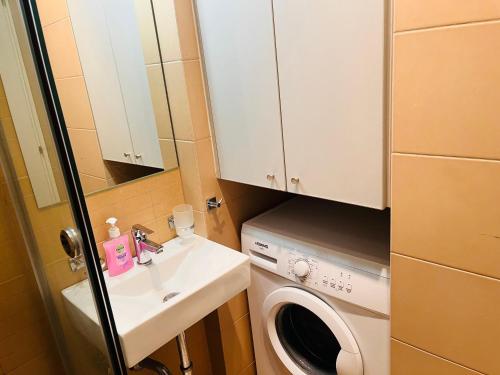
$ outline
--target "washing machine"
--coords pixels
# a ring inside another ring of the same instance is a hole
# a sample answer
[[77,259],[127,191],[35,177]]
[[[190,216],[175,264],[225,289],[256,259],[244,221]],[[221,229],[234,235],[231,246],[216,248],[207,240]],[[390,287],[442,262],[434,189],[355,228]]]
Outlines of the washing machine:
[[389,375],[390,331],[389,313],[390,293],[389,235],[389,212],[381,211],[299,196],[243,224],[242,231],[242,249],[251,259],[251,285],[248,291],[250,315],[258,375],[317,375],[335,374],[342,375]]

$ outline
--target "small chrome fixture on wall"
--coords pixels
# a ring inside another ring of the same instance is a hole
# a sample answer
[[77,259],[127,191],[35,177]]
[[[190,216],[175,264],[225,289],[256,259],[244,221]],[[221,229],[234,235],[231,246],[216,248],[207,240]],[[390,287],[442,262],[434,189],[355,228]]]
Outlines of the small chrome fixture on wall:
[[218,200],[217,199],[215,196],[210,198],[206,201],[207,205],[207,210],[209,210],[209,211],[216,208],[220,208],[223,200],[222,198]]
[[63,248],[68,256],[70,257],[69,262],[70,268],[74,273],[85,266],[85,262],[83,254],[83,244],[81,236],[79,230],[71,227],[63,229],[60,233],[60,241]]
[[[70,258],[68,261],[70,268],[72,272],[76,272],[85,266],[85,261],[83,253],[83,241],[79,230],[72,227],[68,227],[60,231],[60,241],[63,248],[66,253]],[[106,264],[104,259],[100,257],[100,262],[103,272],[106,268]]]

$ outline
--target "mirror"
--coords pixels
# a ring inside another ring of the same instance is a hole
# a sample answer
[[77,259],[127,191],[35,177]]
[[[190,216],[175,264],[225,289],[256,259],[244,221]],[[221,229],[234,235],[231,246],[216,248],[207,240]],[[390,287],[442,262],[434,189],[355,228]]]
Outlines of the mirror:
[[[160,44],[153,6],[154,2],[142,0],[67,0],[68,16],[51,24],[46,15],[41,15],[46,46],[58,94],[84,192],[88,194],[115,186],[119,184],[156,173],[177,168],[178,164],[171,119]],[[49,0],[36,0],[40,9],[50,9]]]

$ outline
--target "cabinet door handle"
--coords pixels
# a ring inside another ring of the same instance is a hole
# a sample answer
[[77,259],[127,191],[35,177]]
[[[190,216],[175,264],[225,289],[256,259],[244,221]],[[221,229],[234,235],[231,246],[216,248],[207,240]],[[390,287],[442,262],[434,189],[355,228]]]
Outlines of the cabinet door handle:
[[125,152],[124,151],[123,156],[128,158],[129,156],[130,158],[131,154],[130,152]]
[[273,174],[267,174],[267,175],[266,177],[268,181],[271,181],[275,179],[275,175]]
[[298,184],[299,182],[299,178],[297,177],[292,177],[291,179],[291,183],[294,184]]
[[134,155],[136,159],[142,158],[142,154],[139,153]]

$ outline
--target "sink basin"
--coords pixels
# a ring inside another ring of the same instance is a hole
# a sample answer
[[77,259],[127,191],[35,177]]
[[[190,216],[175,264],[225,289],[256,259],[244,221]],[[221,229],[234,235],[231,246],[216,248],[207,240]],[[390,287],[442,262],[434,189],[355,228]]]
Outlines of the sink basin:
[[[250,273],[249,258],[243,254],[199,236],[195,236],[187,240],[178,238],[165,242],[162,254],[152,254],[153,264],[149,266],[138,265],[122,275],[109,277],[107,270],[104,275],[116,325],[127,365],[131,367],[217,308],[250,285]],[[85,280],[62,291],[65,303],[72,320],[78,330],[100,349],[105,350],[104,344],[88,281]]]

